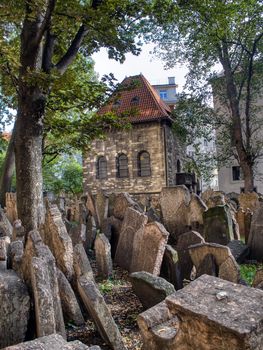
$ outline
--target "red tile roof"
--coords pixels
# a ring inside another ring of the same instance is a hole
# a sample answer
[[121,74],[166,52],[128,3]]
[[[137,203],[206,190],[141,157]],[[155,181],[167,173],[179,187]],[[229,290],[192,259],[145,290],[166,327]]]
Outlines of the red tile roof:
[[100,108],[98,112],[100,115],[108,112],[116,112],[118,115],[125,114],[131,123],[136,123],[140,122],[166,119],[170,119],[170,115],[171,111],[170,107],[163,102],[157,93],[143,75],[136,75],[138,76],[126,77],[120,85],[121,90],[123,88],[125,89],[114,93],[107,104]]

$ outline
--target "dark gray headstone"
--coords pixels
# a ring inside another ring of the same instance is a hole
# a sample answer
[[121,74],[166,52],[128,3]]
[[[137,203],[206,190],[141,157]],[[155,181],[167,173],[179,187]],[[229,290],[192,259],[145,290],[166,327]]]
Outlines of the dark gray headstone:
[[168,245],[167,245],[166,246],[161,267],[160,277],[164,278],[174,286],[176,290],[183,288],[183,279],[181,275],[181,271],[179,266],[178,257],[178,253],[172,246]]
[[237,262],[237,263],[241,264],[247,258],[249,254],[249,247],[241,241],[239,240],[233,240],[229,242],[227,246],[229,247],[233,256]]
[[263,203],[260,203],[260,207],[255,211],[252,217],[251,227],[248,240],[248,245],[250,249],[250,258],[262,262],[263,260]]

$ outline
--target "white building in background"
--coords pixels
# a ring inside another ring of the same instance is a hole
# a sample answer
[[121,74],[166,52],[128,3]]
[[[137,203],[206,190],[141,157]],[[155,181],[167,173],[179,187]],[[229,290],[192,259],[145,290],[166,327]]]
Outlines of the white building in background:
[[[152,85],[159,95],[162,100],[167,104],[168,104],[171,109],[174,109],[175,105],[178,100],[177,87],[178,87],[175,81],[175,77],[168,77],[168,83],[164,84],[156,84]],[[216,153],[215,134],[213,134],[211,140],[207,140],[203,138],[195,140],[199,145],[200,153],[207,154]],[[218,170],[215,168],[210,182],[208,183],[201,179],[202,183],[201,182],[201,186],[202,192],[209,188],[216,190],[218,190]],[[187,155],[191,158],[195,158],[195,149],[193,145],[188,146],[186,151]]]
[[[229,194],[231,192],[240,193],[244,191],[244,183],[242,171],[237,161],[234,157],[229,160],[227,165],[223,166],[218,169],[218,180],[219,190]],[[261,143],[263,139],[263,91],[257,98],[255,104],[257,111],[254,117],[254,119],[256,115],[256,119],[252,126],[256,128],[253,133],[252,142],[255,141],[256,144],[258,139]],[[263,158],[259,158],[257,161],[257,165],[254,168],[254,190],[259,193],[263,194]],[[214,108],[219,114],[221,118],[226,118],[228,121],[230,117],[230,112],[227,104],[224,105],[217,96],[213,88],[213,92]],[[245,118],[244,114],[245,106],[241,103],[240,107],[241,117],[242,122],[245,123]],[[219,128],[216,132],[216,137],[218,137],[223,130]],[[218,151],[220,152],[220,148]]]

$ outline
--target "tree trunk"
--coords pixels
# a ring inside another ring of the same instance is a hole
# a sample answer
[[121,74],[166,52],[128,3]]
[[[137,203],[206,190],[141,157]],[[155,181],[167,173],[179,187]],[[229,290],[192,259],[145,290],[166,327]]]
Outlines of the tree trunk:
[[37,229],[44,221],[44,214],[42,188],[42,145],[43,123],[43,118],[46,100],[45,97],[37,87],[30,87],[32,88],[22,89],[19,99],[16,136],[15,145],[16,172],[17,194],[17,204],[18,216],[22,221],[27,233],[33,229]]
[[13,177],[15,166],[15,157],[14,148],[15,136],[16,122],[15,124],[12,133],[11,139],[10,139],[7,150],[5,160],[3,165],[3,169],[1,178],[0,183],[0,205],[4,208],[6,204],[5,201],[6,197],[6,193],[11,191],[12,175]]
[[237,89],[235,83],[233,74],[231,69],[231,65],[228,52],[227,45],[223,43],[221,59],[221,63],[223,67],[225,77],[227,94],[227,98],[230,104],[232,123],[233,121],[232,144],[236,149],[239,161],[239,165],[241,166],[244,176],[244,192],[253,192],[254,188],[254,184],[253,165],[251,161],[250,156],[247,151],[244,145],[242,131],[242,124],[239,106],[239,101],[237,97]]

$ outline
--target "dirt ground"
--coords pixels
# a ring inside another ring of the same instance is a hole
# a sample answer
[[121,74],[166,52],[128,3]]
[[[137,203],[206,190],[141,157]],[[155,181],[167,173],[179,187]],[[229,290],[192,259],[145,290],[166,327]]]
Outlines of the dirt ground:
[[[134,350],[139,350],[143,346],[136,319],[139,313],[143,311],[142,305],[132,290],[131,284],[128,277],[128,272],[121,269],[121,268],[114,266],[112,278],[103,281],[98,278],[96,278],[99,288],[104,297],[107,304],[111,311],[113,317],[120,331],[127,349]],[[85,325],[81,327],[77,327],[72,324],[67,324],[67,333],[69,341],[78,339],[89,346],[92,345],[99,345],[104,350],[112,349],[103,341],[100,335],[91,319],[88,319]],[[93,258],[91,255],[90,260],[95,277],[96,275],[96,266]]]

